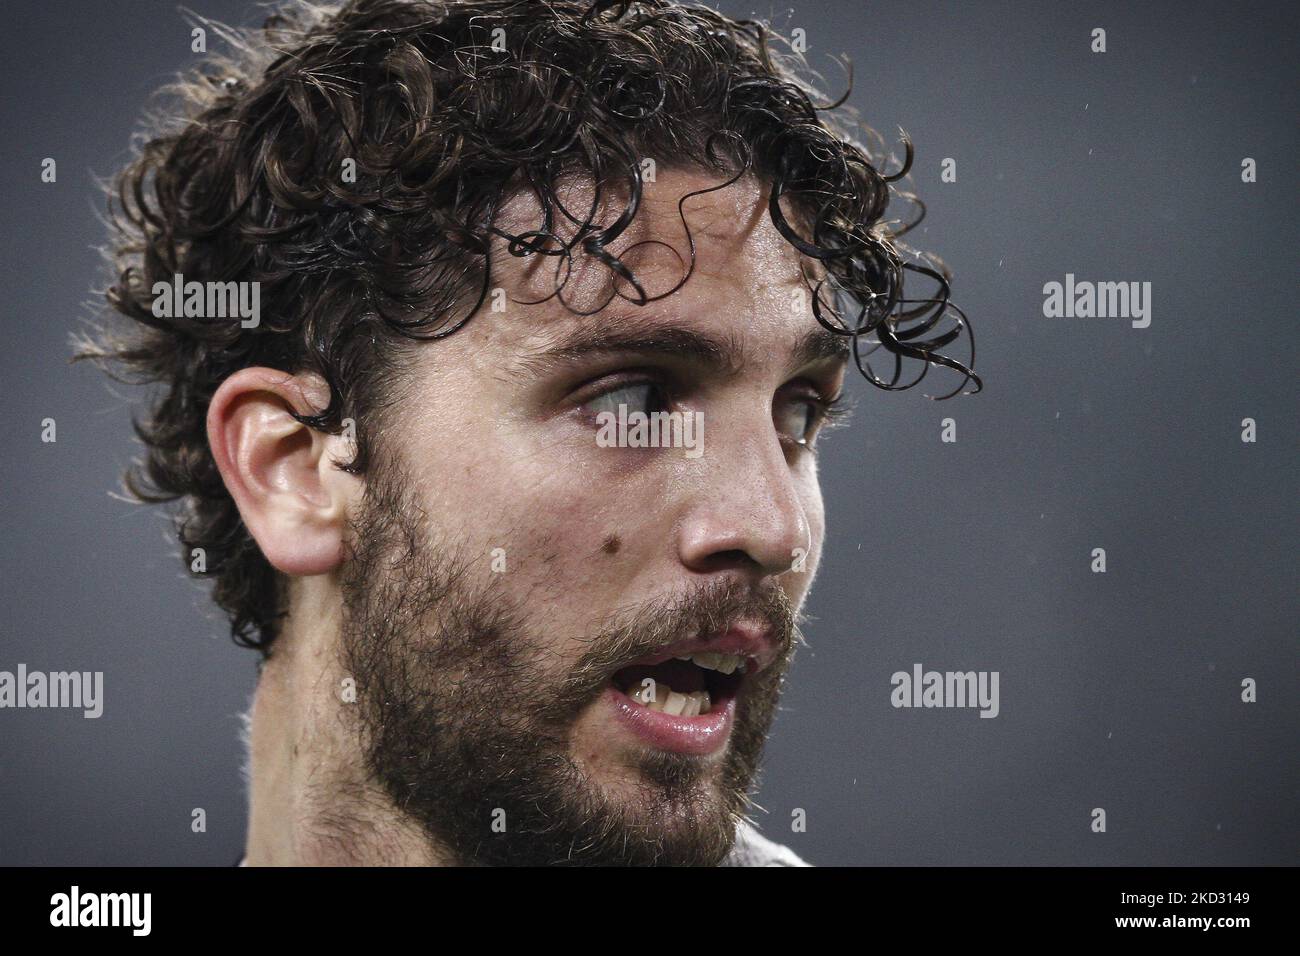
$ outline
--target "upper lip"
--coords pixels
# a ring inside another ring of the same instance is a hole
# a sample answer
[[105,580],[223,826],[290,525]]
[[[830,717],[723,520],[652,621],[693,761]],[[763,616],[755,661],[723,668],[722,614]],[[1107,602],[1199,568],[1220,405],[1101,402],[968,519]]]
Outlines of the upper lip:
[[674,658],[706,653],[734,654],[745,659],[747,674],[756,673],[771,665],[781,652],[770,628],[753,622],[736,621],[722,631],[663,646],[655,652],[625,666],[651,666]]

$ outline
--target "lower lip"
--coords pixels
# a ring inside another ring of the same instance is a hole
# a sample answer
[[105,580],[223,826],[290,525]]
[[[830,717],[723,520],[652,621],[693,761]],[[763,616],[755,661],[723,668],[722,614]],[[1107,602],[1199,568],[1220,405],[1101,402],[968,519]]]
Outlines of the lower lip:
[[719,751],[726,745],[734,721],[735,697],[722,701],[709,713],[693,717],[675,716],[651,709],[635,702],[615,687],[609,686],[605,695],[620,722],[645,742],[661,750],[694,755],[708,755]]

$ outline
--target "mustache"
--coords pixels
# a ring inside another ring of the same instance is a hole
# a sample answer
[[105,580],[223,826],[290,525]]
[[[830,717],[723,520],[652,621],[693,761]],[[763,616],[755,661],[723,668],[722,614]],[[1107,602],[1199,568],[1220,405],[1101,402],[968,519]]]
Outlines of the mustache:
[[589,646],[552,694],[547,715],[556,721],[567,721],[600,693],[613,672],[676,642],[709,635],[720,635],[739,617],[766,627],[779,651],[771,669],[779,673],[792,654],[800,634],[795,606],[783,589],[770,580],[758,588],[735,579],[695,584],[681,596],[650,600],[621,610],[610,616],[587,642]]

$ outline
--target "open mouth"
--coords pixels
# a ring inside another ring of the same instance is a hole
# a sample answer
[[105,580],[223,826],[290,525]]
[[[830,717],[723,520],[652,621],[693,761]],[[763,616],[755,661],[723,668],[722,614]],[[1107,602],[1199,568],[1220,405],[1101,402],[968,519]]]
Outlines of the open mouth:
[[620,723],[643,742],[656,749],[700,756],[714,754],[725,748],[735,717],[737,696],[755,665],[752,660],[742,655],[720,652],[698,652],[688,655],[632,664],[613,673],[606,694]]
[[704,652],[670,659],[651,665],[640,664],[624,667],[612,676],[613,686],[637,705],[676,717],[698,717],[723,709],[736,695],[746,672],[746,659],[736,654]]

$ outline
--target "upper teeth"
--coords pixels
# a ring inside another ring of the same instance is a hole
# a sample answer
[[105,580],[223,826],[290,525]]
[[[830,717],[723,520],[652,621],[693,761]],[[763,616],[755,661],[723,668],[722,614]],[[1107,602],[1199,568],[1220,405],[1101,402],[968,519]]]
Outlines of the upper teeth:
[[706,652],[683,656],[678,656],[679,660],[691,661],[701,668],[717,671],[726,674],[730,674],[739,669],[741,673],[745,672],[745,658],[735,654]]

